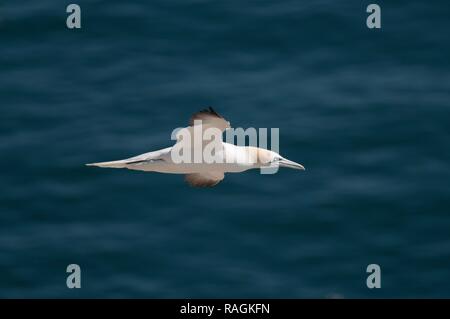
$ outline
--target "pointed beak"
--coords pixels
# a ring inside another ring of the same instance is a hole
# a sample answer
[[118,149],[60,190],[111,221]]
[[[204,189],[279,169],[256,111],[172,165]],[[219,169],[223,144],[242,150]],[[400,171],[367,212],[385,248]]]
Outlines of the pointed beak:
[[284,159],[279,160],[279,165],[280,167],[284,167],[301,170],[305,170],[304,166],[300,164],[283,158]]

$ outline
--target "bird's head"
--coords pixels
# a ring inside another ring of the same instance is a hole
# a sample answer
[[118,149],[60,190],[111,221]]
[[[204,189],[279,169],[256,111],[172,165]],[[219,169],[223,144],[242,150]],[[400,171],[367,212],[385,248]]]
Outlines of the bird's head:
[[257,161],[260,167],[284,167],[301,170],[305,170],[304,166],[300,164],[285,158],[276,152],[264,149],[258,148],[257,151],[258,157]]

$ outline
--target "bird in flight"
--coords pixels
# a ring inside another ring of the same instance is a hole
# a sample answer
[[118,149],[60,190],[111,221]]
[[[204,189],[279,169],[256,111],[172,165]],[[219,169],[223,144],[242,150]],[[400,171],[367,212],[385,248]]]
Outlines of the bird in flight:
[[[179,130],[176,136],[177,140],[173,146],[159,150],[142,154],[137,156],[121,160],[86,164],[88,166],[92,166],[112,168],[124,168],[143,171],[178,174],[184,174],[186,182],[193,187],[213,187],[223,180],[226,173],[237,173],[256,168],[273,168],[284,167],[301,170],[305,169],[302,165],[287,159],[273,151],[251,146],[239,146],[224,142],[221,134],[230,127],[230,123],[210,107],[192,115],[188,127]],[[209,159],[201,157],[206,149],[212,150]],[[196,159],[196,154],[200,154],[200,160]],[[208,140],[205,135],[212,135]],[[199,136],[200,141],[196,140]]]

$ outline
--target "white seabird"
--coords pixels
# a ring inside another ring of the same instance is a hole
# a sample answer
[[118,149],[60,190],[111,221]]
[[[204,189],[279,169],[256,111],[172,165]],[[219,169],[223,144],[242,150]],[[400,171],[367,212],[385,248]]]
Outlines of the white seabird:
[[[228,143],[222,141],[221,133],[230,127],[230,123],[210,107],[208,109],[195,113],[190,120],[190,126],[179,131],[193,133],[194,129],[198,129],[197,123],[201,122],[200,133],[209,128],[215,129],[221,134],[215,146],[215,158],[223,159],[223,161],[209,162],[180,162],[174,160],[173,152],[183,141],[179,137],[174,146],[151,152],[146,153],[133,157],[121,160],[86,164],[88,166],[92,166],[114,168],[123,168],[153,172],[180,174],[185,174],[185,179],[188,184],[195,187],[210,187],[214,186],[224,179],[224,173],[236,173],[255,168],[285,167],[302,170],[306,169],[302,165],[284,158],[276,152],[261,148],[249,146],[238,146]],[[189,151],[195,152],[195,141],[191,147],[189,142]],[[200,146],[204,146],[204,141],[202,141]]]

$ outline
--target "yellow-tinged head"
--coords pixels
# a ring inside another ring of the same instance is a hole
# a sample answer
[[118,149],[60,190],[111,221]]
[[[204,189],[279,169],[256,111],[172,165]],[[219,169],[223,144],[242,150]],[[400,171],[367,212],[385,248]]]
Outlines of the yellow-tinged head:
[[249,161],[255,165],[255,167],[284,167],[301,170],[305,170],[304,166],[298,163],[289,160],[283,157],[276,152],[265,149],[254,147],[247,147]]

